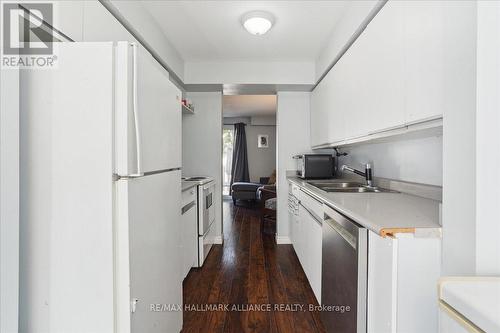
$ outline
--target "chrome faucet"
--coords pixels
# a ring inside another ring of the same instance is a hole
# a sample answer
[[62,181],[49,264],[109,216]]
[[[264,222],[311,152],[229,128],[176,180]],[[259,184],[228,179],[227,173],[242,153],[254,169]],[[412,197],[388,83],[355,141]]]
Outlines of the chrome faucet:
[[359,175],[363,177],[365,177],[366,181],[368,187],[373,187],[372,175],[372,171],[371,166],[368,162],[366,165],[365,163],[365,172],[360,171],[350,167],[346,165],[343,165],[341,169],[342,171],[346,170]]

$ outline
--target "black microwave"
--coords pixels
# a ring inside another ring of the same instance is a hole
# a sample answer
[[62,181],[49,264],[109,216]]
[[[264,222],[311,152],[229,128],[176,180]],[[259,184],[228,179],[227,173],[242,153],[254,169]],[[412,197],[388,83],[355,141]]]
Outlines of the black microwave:
[[333,178],[334,174],[334,156],[327,154],[303,154],[301,155],[297,155],[293,158],[297,159],[297,176],[304,179],[322,179]]

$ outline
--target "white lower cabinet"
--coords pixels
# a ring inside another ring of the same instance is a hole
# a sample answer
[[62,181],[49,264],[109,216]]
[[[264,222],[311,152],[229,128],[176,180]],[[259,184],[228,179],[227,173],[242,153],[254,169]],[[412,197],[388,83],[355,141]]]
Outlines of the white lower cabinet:
[[197,253],[198,245],[197,214],[197,197],[195,188],[184,191],[182,194],[182,207],[181,211],[182,215],[181,220],[181,240],[180,253],[182,253],[182,278],[185,278],[189,272],[191,268],[197,266],[198,251]]
[[317,301],[321,304],[321,282],[322,260],[322,226],[320,222],[313,218],[310,222],[309,239],[311,242],[309,245],[309,254],[311,262],[310,273],[310,283],[316,297]]
[[[295,222],[297,226],[294,231],[294,247],[304,271],[307,277],[311,287],[319,303],[321,303],[321,282],[322,248],[322,226],[321,222],[323,214],[322,208],[322,204],[306,194],[302,194],[300,200],[299,213]],[[312,203],[309,206],[307,200]]]
[[[438,300],[436,286],[440,276],[441,238],[431,233],[424,235],[403,233],[384,238],[369,230],[368,234],[367,305],[367,333],[438,333]],[[323,217],[323,205],[316,199],[300,190],[298,196],[300,202],[298,214],[290,214],[291,229],[293,246],[317,300],[321,305],[322,247],[322,226],[320,221]]]
[[411,234],[396,234],[394,238],[383,238],[371,231],[369,233],[368,260],[367,331],[371,333],[379,333],[402,332],[407,333],[438,332],[438,301],[436,287],[440,274],[440,238],[419,238]]

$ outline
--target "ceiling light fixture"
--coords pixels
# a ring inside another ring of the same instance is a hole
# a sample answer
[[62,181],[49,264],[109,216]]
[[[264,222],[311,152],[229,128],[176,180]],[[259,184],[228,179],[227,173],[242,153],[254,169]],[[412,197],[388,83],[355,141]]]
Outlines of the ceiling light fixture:
[[262,35],[266,33],[270,30],[274,23],[274,16],[268,12],[260,11],[253,11],[245,14],[242,18],[242,23],[245,29],[250,33],[254,35]]

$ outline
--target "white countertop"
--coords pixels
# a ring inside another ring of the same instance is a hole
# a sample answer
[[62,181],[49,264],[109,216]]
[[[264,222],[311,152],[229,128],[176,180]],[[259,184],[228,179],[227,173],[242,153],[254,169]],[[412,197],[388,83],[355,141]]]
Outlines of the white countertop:
[[445,277],[440,280],[439,289],[440,299],[445,302],[464,317],[486,332],[500,332],[500,277]]
[[349,218],[378,234],[395,229],[421,229],[428,228],[437,229],[441,228],[439,221],[439,201],[437,201],[403,193],[352,193],[326,192],[309,184],[304,180],[297,177],[288,177],[288,181],[296,184],[306,192],[314,196],[321,201],[325,203]]

